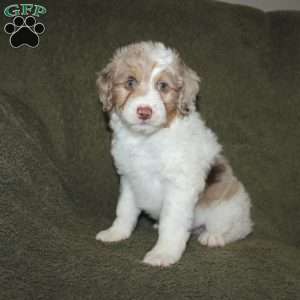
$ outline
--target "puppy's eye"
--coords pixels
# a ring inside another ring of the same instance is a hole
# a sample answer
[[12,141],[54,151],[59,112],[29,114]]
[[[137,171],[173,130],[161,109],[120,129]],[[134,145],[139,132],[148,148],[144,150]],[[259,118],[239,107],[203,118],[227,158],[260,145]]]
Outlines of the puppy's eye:
[[158,81],[157,84],[157,88],[160,92],[164,92],[165,93],[169,91],[169,84],[167,82],[163,81]]
[[137,86],[138,82],[133,76],[129,76],[127,80],[125,85],[127,89],[132,90]]

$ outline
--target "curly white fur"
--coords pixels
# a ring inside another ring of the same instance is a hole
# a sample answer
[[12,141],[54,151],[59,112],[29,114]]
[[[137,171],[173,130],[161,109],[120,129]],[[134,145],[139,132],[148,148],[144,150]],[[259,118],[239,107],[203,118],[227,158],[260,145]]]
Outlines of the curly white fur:
[[[116,218],[111,227],[97,234],[96,239],[105,242],[112,242],[128,239],[135,227],[139,215],[142,210],[158,221],[158,239],[154,248],[147,253],[144,259],[145,263],[158,266],[168,266],[178,261],[182,255],[193,228],[201,227],[205,228],[199,236],[200,243],[209,246],[222,246],[229,242],[243,238],[251,231],[252,225],[250,217],[250,200],[242,184],[232,177],[235,181],[236,191],[228,184],[218,199],[202,204],[201,197],[207,185],[207,177],[217,157],[219,157],[222,149],[214,133],[206,127],[194,105],[199,79],[195,73],[181,63],[181,78],[177,81],[184,86],[178,87],[178,96],[176,100],[176,114],[170,123],[166,122],[170,113],[166,108],[161,94],[156,87],[155,79],[161,72],[168,70],[177,76],[180,62],[178,54],[160,43],[145,42],[120,49],[110,64],[100,75],[98,82],[100,98],[104,105],[110,108],[110,126],[113,131],[113,135],[111,152],[118,172],[121,178],[121,188],[116,213]],[[110,89],[114,89],[114,77],[121,67],[119,62],[126,59],[134,51],[143,55],[136,58],[147,57],[154,64],[150,75],[145,82],[140,78],[140,89],[143,84],[143,92],[135,97],[134,92],[127,102],[109,96],[109,88],[103,85],[110,84]],[[150,119],[145,122],[140,120],[136,112],[138,107],[146,105],[152,108],[153,113]],[[188,114],[180,113],[180,107],[182,103],[186,105]],[[229,187],[233,191],[228,199],[224,199]],[[117,108],[118,101],[122,101],[122,109]],[[181,104],[179,97],[184,97]],[[185,76],[189,71],[190,77]]]

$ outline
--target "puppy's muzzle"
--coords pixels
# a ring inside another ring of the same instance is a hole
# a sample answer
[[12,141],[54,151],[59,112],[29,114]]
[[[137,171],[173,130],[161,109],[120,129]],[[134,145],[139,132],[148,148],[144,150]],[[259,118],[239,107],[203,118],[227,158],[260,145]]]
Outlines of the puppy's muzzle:
[[137,111],[138,118],[144,121],[150,119],[152,115],[152,111],[151,107],[147,106],[140,106],[138,107],[136,113]]

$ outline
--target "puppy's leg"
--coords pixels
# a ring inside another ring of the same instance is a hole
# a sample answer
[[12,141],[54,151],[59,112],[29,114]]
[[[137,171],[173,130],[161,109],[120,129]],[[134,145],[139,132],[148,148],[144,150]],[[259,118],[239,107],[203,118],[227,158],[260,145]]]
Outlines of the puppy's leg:
[[226,158],[220,155],[216,159],[206,179],[206,186],[195,208],[194,227],[205,226],[205,230],[201,232],[198,240],[202,244],[210,247],[223,246],[228,243],[243,238],[252,231],[252,222],[250,216],[250,199],[242,184],[234,175],[231,167]]
[[172,193],[167,193],[166,199],[164,201],[160,217],[158,231],[159,237],[157,242],[151,251],[148,252],[144,258],[144,263],[155,266],[161,266],[166,267],[178,261],[181,257],[186,246],[186,243],[190,235],[190,231],[189,230],[192,222],[194,205],[197,200],[197,196],[186,191],[181,191],[175,188],[171,189]]
[[133,193],[130,186],[126,180],[122,175],[121,180],[121,190],[116,212],[116,218],[113,223],[111,227],[106,230],[101,231],[96,235],[96,239],[105,242],[115,242],[126,239],[130,236],[135,227],[138,217],[140,213],[140,209],[136,207]]
[[250,216],[250,200],[242,185],[241,185],[238,192],[229,199],[220,199],[210,206],[197,206],[195,213],[195,223],[201,224],[205,224],[205,230],[200,234],[198,239],[201,244],[210,247],[224,246],[226,244],[245,237],[252,231],[252,222]]

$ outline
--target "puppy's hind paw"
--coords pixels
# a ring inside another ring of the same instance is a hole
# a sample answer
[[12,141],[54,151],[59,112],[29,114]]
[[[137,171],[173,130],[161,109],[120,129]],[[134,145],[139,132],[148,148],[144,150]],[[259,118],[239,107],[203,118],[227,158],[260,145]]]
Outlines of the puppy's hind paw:
[[201,233],[198,239],[198,240],[202,245],[210,247],[221,247],[225,246],[225,244],[224,237],[220,234],[216,234],[210,233],[207,231],[203,231],[205,232]]

